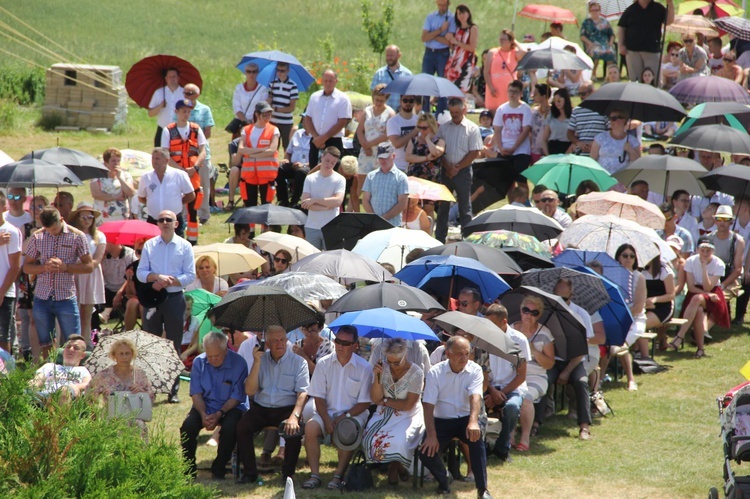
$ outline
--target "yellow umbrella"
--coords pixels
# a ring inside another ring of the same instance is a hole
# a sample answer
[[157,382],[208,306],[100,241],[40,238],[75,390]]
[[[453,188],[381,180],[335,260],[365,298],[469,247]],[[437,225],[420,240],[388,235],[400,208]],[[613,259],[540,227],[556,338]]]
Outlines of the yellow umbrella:
[[217,265],[217,275],[225,275],[246,272],[258,268],[267,261],[255,251],[239,244],[221,243],[215,243],[207,245],[194,247],[194,256],[196,260],[203,255],[211,256]]
[[422,200],[443,201],[448,201],[455,202],[456,200],[450,190],[444,185],[414,176],[409,176],[408,179],[409,197]]
[[286,234],[281,234],[269,231],[261,234],[254,238],[254,242],[263,250],[269,253],[273,254],[282,249],[287,250],[292,256],[292,263],[311,255],[320,252],[314,245],[299,237]]

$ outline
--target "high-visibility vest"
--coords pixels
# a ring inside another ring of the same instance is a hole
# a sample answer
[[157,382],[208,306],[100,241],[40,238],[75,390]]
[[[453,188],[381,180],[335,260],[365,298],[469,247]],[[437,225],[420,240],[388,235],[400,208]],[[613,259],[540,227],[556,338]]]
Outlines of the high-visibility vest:
[[[176,123],[172,123],[167,126],[169,134],[169,144],[170,156],[172,160],[184,169],[194,167],[196,163],[198,155],[200,154],[200,148],[198,144],[198,137],[199,125],[193,122],[189,122],[189,131],[187,140],[183,139],[178,130]],[[197,190],[200,186],[200,176],[196,170],[190,178],[192,186]]]
[[[257,185],[267,184],[275,180],[277,176],[279,164],[278,159],[278,151],[275,151],[272,158],[251,158],[247,156],[243,156],[242,160],[241,175],[242,180],[248,184]],[[265,126],[258,140],[257,148],[266,148],[270,146],[278,128],[268,122]],[[246,138],[246,147],[253,147],[250,140],[254,125],[250,124],[245,127],[244,131]]]

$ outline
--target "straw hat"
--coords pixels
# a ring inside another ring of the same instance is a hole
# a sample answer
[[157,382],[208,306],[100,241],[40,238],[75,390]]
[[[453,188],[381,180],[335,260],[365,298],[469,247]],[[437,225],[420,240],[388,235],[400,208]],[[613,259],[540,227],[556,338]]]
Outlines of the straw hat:
[[81,212],[85,211],[89,211],[93,213],[95,219],[101,217],[101,211],[95,210],[92,204],[86,201],[81,201],[76,208],[76,210],[71,213],[71,220],[75,219]]

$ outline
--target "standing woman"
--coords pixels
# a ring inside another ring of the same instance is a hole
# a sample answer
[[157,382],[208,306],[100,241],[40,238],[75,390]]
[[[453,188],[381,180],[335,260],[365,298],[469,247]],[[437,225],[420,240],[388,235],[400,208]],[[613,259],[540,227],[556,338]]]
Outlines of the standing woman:
[[531,164],[533,164],[545,155],[542,142],[545,124],[550,113],[550,89],[548,85],[543,83],[535,85],[535,91],[533,95],[533,99],[534,105],[532,109],[531,146]]
[[[424,113],[418,115],[416,126],[419,132],[411,141],[411,147],[407,144],[407,151],[404,158],[409,164],[407,171],[407,175],[421,178],[435,182],[439,182],[441,159],[445,151],[445,140],[437,137],[438,125],[433,115]],[[428,216],[434,216],[435,205],[434,201],[425,201],[424,208]]]
[[77,208],[71,215],[71,225],[83,232],[89,244],[94,266],[93,272],[89,274],[75,274],[75,280],[80,310],[81,334],[85,339],[87,346],[91,346],[91,321],[95,305],[105,303],[104,280],[101,266],[101,262],[105,254],[106,244],[106,236],[97,230],[95,220],[101,213],[93,209],[92,205],[85,201],[78,204]]
[[386,104],[391,94],[380,93],[387,85],[382,83],[375,86],[372,91],[372,104],[366,107],[364,113],[364,119],[360,120],[357,128],[356,135],[361,147],[358,159],[358,171],[357,175],[359,179],[358,186],[357,199],[361,196],[361,188],[368,173],[379,168],[377,160],[377,149],[379,144],[388,141],[386,130],[386,122],[395,115],[395,111]]
[[103,155],[103,162],[108,170],[108,176],[104,178],[93,179],[90,184],[90,189],[94,202],[93,207],[102,213],[104,221],[126,220],[130,218],[130,200],[135,194],[132,176],[120,168],[121,152],[115,148],[108,148]]
[[584,43],[586,52],[592,59],[594,64],[592,74],[595,78],[597,67],[601,59],[605,68],[609,62],[615,62],[614,41],[614,33],[610,24],[605,18],[601,17],[601,7],[598,1],[591,0],[588,5],[588,9],[590,17],[583,21],[580,32],[580,39]]
[[[253,112],[257,104],[262,101],[269,101],[269,96],[268,89],[257,81],[259,70],[259,66],[254,63],[248,63],[244,69],[246,81],[237,85],[234,91],[232,103],[233,107],[234,116],[240,120],[243,126],[254,121],[254,117]],[[233,134],[233,139],[240,135]]]
[[507,88],[510,82],[517,79],[516,70],[518,63],[525,53],[516,43],[513,32],[505,28],[499,35],[500,46],[490,50],[485,57],[484,65],[486,89],[485,98],[485,108],[495,111],[502,104],[508,101]]
[[557,154],[568,154],[573,151],[574,146],[567,138],[568,125],[572,110],[572,105],[569,92],[564,88],[560,88],[555,93],[553,100],[553,104],[545,123],[541,144],[544,155]]
[[450,55],[445,68],[445,77],[454,83],[464,94],[468,94],[470,90],[472,77],[476,63],[476,49],[478,38],[478,28],[473,22],[471,12],[466,5],[461,4],[455,9],[455,21],[457,29],[455,34],[448,32],[446,38],[450,44]]
[[256,104],[254,114],[254,122],[243,128],[238,146],[237,154],[241,157],[241,192],[245,207],[258,206],[258,193],[261,199],[260,205],[270,203],[273,199],[273,195],[268,196],[268,188],[276,179],[278,172],[278,150],[280,135],[279,129],[270,123],[273,110],[267,102],[263,101]]

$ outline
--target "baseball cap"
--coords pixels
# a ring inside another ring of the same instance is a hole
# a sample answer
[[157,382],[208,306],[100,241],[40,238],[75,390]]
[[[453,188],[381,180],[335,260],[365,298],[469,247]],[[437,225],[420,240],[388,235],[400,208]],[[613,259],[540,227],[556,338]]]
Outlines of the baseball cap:
[[390,158],[394,154],[394,150],[392,146],[389,142],[385,142],[378,145],[377,156],[379,158]]
[[178,110],[186,107],[188,108],[192,108],[194,107],[192,102],[191,101],[187,99],[182,99],[184,100],[178,100],[175,105],[175,110]]
[[255,112],[260,113],[271,112],[274,110],[273,109],[269,103],[265,101],[261,101],[255,104]]

